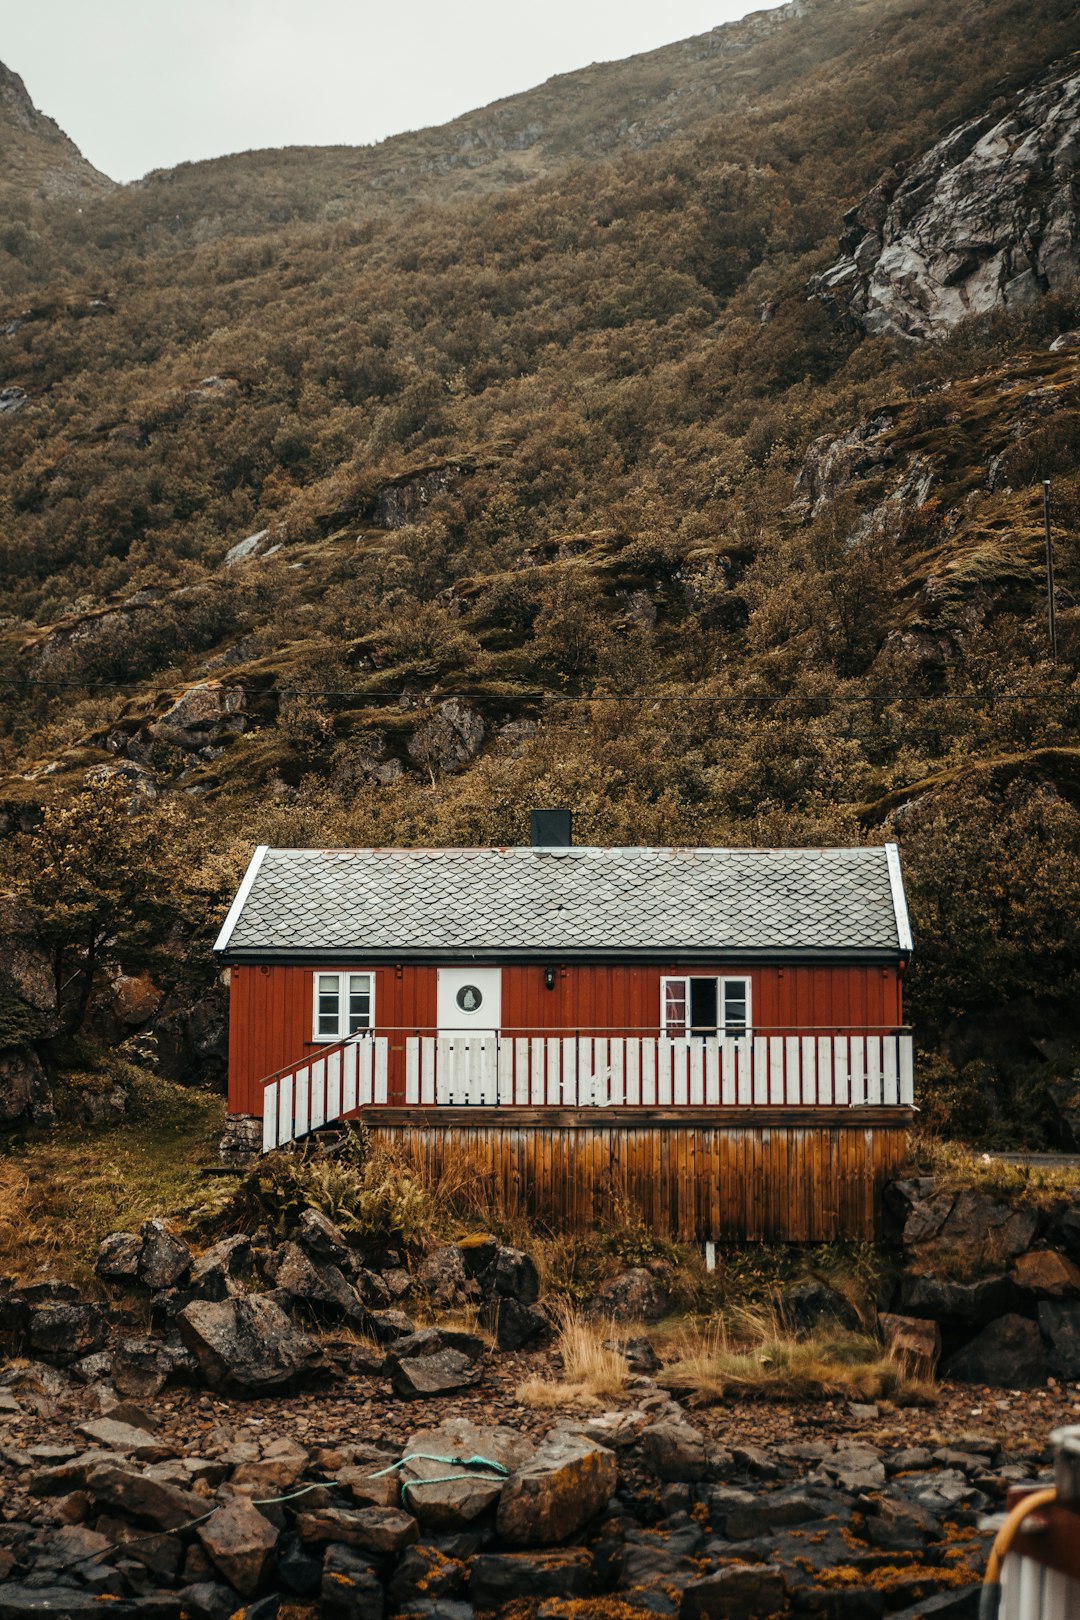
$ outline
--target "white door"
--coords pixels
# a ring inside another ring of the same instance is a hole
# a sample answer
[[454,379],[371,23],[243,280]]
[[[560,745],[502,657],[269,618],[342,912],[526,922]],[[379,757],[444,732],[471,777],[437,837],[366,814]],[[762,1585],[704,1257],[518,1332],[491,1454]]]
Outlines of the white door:
[[437,1011],[439,1030],[436,1094],[438,1102],[452,1104],[493,1104],[497,1102],[498,1064],[498,1033],[501,1023],[502,970],[498,968],[450,968],[438,970]]

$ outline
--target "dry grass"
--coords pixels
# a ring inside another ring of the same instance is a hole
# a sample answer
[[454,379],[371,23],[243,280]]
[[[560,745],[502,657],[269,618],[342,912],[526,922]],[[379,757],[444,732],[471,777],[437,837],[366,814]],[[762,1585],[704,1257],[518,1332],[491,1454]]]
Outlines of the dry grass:
[[1004,1162],[956,1143],[922,1137],[914,1145],[914,1156],[920,1172],[937,1176],[942,1190],[951,1191],[974,1189],[1009,1200],[1020,1198],[1045,1204],[1052,1204],[1080,1193],[1080,1167],[1072,1166],[1055,1167],[1036,1164]]
[[591,1406],[618,1400],[624,1395],[630,1378],[630,1370],[624,1355],[605,1344],[620,1332],[613,1321],[586,1319],[570,1308],[562,1313],[556,1348],[562,1363],[563,1378],[552,1381],[533,1376],[518,1386],[517,1399],[525,1406],[544,1408],[574,1405]]
[[0,1156],[0,1270],[25,1282],[48,1275],[87,1281],[92,1275],[92,1264],[100,1239],[110,1231],[130,1227],[154,1215],[166,1215],[184,1227],[207,1213],[232,1190],[228,1182],[204,1181],[197,1172],[214,1159],[224,1117],[224,1099],[153,1081],[153,1093],[130,1121],[117,1127],[96,1129],[63,1124],[45,1136],[12,1137]]
[[877,1340],[867,1334],[837,1331],[799,1339],[786,1332],[772,1311],[738,1307],[706,1323],[686,1327],[671,1347],[673,1357],[657,1380],[697,1404],[707,1404],[731,1396],[765,1399],[845,1398],[872,1401],[888,1399],[908,1404],[933,1399],[932,1387],[910,1378],[896,1359],[885,1353]]

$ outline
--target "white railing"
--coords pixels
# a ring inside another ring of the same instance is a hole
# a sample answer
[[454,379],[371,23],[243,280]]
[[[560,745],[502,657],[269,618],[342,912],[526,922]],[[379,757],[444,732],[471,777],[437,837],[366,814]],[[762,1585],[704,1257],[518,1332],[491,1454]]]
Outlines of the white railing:
[[388,1039],[384,1036],[363,1036],[334,1047],[317,1057],[309,1057],[268,1079],[263,1086],[263,1153],[267,1152],[366,1106],[387,1104],[388,1092]]
[[263,1149],[264,1153],[372,1105],[425,1106],[685,1108],[706,1107],[835,1108],[913,1106],[913,1043],[907,1030],[885,1029],[827,1033],[763,1032],[739,1037],[620,1035],[602,1033],[482,1034],[403,1032],[356,1036],[291,1064],[263,1081]]
[[792,1106],[820,1107],[905,1106],[913,1105],[913,1039],[907,1031],[877,1031],[854,1034],[763,1034],[732,1038],[589,1035],[515,1036],[412,1035],[406,1039],[405,1101],[407,1105],[448,1105],[601,1107]]

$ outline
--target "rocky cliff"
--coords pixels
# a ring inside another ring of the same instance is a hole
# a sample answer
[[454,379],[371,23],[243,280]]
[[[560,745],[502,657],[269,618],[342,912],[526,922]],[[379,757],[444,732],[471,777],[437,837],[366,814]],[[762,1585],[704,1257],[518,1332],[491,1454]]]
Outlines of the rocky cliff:
[[89,163],[54,121],[35,107],[19,75],[0,63],[0,198],[6,206],[10,200],[70,198],[88,191],[94,192],[110,189],[113,183]]
[[1073,280],[1080,269],[1080,58],[1072,58],[1007,103],[997,100],[984,114],[951,131],[906,171],[891,169],[845,218],[844,256],[812,286],[846,326],[873,334],[921,339],[934,338],[968,316],[1029,303]]

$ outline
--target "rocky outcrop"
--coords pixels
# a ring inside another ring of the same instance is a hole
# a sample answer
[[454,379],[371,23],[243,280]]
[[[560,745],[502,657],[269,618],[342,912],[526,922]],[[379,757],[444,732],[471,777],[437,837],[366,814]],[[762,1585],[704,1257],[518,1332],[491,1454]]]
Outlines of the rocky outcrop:
[[1005,105],[997,103],[982,116],[953,130],[904,173],[892,171],[846,216],[842,258],[810,286],[846,326],[873,334],[916,339],[935,339],[965,317],[1021,306],[1065,285],[1080,271],[1080,224],[1077,213],[1077,172],[1080,165],[1080,70],[1055,71]]
[[146,728],[153,738],[190,752],[199,752],[243,731],[246,724],[246,694],[242,686],[223,686],[216,682],[205,682],[189,688]]
[[402,475],[378,489],[375,495],[371,514],[373,523],[380,527],[393,530],[413,524],[421,520],[432,500],[453,488],[461,476],[463,469],[458,465],[442,464]]
[[484,721],[476,708],[459,698],[451,698],[440,704],[432,716],[420,724],[410,738],[407,747],[412,762],[423,769],[441,773],[457,772],[473,760],[479,752],[485,733]]

